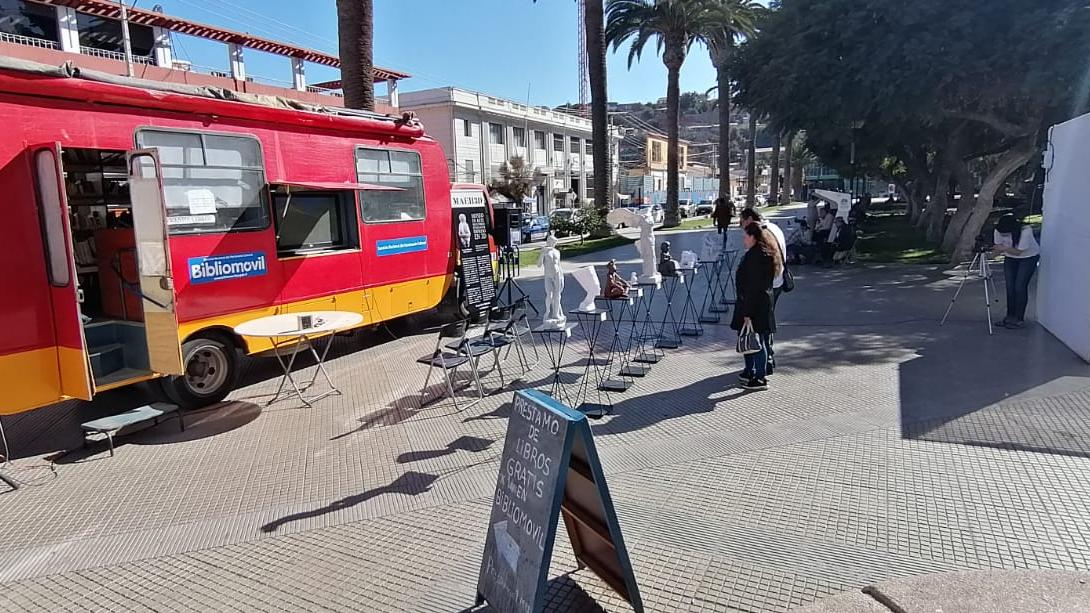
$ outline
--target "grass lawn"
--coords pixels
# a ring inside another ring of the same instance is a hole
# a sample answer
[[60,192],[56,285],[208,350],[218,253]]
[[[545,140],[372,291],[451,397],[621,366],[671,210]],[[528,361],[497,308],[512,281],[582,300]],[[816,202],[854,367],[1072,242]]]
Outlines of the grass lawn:
[[923,232],[913,227],[902,214],[873,214],[868,216],[868,221],[857,243],[857,254],[860,261],[878,263],[931,264],[949,262],[949,256],[938,250],[936,245],[928,243]]
[[[633,243],[635,239],[630,239],[619,236],[612,236],[598,239],[587,239],[583,241],[563,244],[557,247],[564,259],[608,249],[614,247]],[[539,259],[543,242],[531,248],[521,248],[519,254],[519,266],[537,266]]]

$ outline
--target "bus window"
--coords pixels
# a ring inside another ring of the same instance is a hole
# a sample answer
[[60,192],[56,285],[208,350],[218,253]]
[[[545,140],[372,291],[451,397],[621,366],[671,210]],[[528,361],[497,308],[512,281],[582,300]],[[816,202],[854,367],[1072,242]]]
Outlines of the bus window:
[[356,163],[358,180],[362,183],[375,184],[399,188],[393,191],[360,191],[362,215],[364,221],[370,223],[424,220],[426,213],[420,157],[418,153],[411,151],[361,148],[356,149]]
[[63,287],[69,285],[70,275],[67,247],[67,236],[64,225],[64,208],[59,191],[60,181],[58,174],[58,162],[55,150],[43,149],[35,152],[35,160],[39,213],[44,234],[48,268],[50,281],[54,286]]
[[355,199],[352,192],[308,192],[304,193],[274,193],[273,199],[276,222],[277,251],[279,255],[293,255],[359,248],[358,225],[354,211]]
[[168,225],[171,234],[216,233],[268,228],[269,219],[264,201],[265,177],[260,144],[255,138],[244,136],[142,129],[137,131],[137,145],[142,148],[157,148],[161,164]]

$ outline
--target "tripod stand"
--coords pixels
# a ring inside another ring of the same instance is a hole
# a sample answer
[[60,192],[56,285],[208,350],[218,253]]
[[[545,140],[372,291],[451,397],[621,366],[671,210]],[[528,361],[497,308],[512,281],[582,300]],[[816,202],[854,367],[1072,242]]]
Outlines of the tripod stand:
[[989,335],[994,334],[991,311],[992,295],[998,295],[991,275],[991,271],[986,251],[978,250],[967,268],[949,305],[939,325],[944,325],[966,282],[971,278],[977,278],[983,281]]
[[514,305],[516,300],[514,296],[517,291],[518,300],[524,301],[539,317],[540,313],[524,290],[520,287],[515,278],[519,273],[519,250],[517,246],[508,246],[502,248],[499,265],[501,275],[504,279],[497,291],[497,296],[508,306]]

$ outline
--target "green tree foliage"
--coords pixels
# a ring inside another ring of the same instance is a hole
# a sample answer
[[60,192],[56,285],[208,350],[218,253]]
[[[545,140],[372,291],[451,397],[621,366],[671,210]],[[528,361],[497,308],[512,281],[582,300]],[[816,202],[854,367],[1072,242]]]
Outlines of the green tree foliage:
[[532,194],[533,184],[533,171],[521,156],[513,156],[509,161],[502,163],[499,169],[500,178],[493,179],[489,187],[513,201],[520,207],[523,205],[524,198]]
[[[880,173],[898,168],[898,178],[913,195],[931,197],[928,206],[917,205],[916,216],[933,240],[940,241],[957,258],[962,258],[989,217],[996,192],[1007,178],[1039,154],[1047,126],[1086,109],[1086,57],[1090,57],[1090,7],[1079,0],[917,0],[909,5],[891,0],[783,0],[762,25],[761,34],[741,50],[735,66],[740,102],[772,117],[785,129],[806,130],[811,149],[833,167],[851,166],[851,142],[855,142],[855,170]],[[952,219],[947,219],[949,185],[957,185],[963,196]],[[986,161],[984,175],[975,181],[968,167],[973,160]]]
[[629,66],[640,57],[647,43],[654,40],[668,73],[667,97],[667,185],[665,227],[677,226],[680,221],[678,209],[679,183],[679,149],[680,91],[679,80],[681,67],[707,16],[706,10],[709,0],[608,0],[606,7],[606,41],[616,50],[623,44],[631,42],[628,57]]

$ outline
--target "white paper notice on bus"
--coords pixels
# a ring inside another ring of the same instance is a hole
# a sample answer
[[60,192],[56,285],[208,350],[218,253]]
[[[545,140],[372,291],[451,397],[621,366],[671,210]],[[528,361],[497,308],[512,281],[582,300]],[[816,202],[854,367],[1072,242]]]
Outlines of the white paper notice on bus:
[[183,225],[210,225],[216,223],[216,215],[181,215],[179,216],[167,216],[167,222],[168,226]]
[[202,188],[192,189],[186,191],[186,197],[190,214],[195,216],[212,214],[216,214],[216,201],[215,194],[210,190]]

